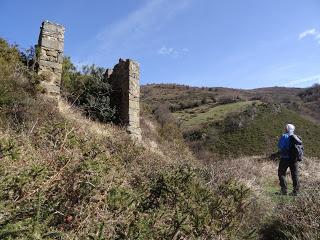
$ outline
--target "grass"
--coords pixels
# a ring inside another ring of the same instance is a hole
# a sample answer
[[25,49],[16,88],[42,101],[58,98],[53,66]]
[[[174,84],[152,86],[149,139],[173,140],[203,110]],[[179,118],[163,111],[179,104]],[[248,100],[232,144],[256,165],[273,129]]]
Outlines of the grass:
[[[320,150],[318,146],[320,145],[320,130],[319,125],[312,122],[293,111],[288,110],[285,108],[272,107],[267,105],[260,105],[251,117],[243,120],[243,116],[241,114],[234,118],[235,123],[244,122],[242,126],[235,129],[226,129],[226,126],[210,126],[203,131],[209,136],[204,141],[204,145],[208,147],[212,152],[227,156],[237,156],[242,155],[246,156],[271,154],[277,152],[277,143],[280,136],[286,123],[293,123],[296,127],[296,133],[302,137],[304,143],[306,156],[312,157],[316,157],[320,156]],[[215,134],[210,134],[212,132]]]
[[[279,181],[276,175],[276,170],[275,173],[273,177],[268,178],[264,179],[262,186],[263,188],[264,194],[275,204],[280,204],[284,202],[293,202],[294,199],[295,198],[289,195],[282,196],[284,195],[278,195],[279,191],[280,193]],[[289,176],[287,177],[288,187],[288,192],[289,194],[292,190],[292,183],[290,179],[289,181]]]
[[259,101],[245,101],[215,106],[214,107],[210,106],[207,108],[203,106],[191,109],[192,110],[187,110],[176,112],[175,115],[177,118],[182,120],[182,127],[185,128],[202,125],[209,122],[220,121],[224,119],[228,114],[232,113],[241,112],[254,104],[259,104]]

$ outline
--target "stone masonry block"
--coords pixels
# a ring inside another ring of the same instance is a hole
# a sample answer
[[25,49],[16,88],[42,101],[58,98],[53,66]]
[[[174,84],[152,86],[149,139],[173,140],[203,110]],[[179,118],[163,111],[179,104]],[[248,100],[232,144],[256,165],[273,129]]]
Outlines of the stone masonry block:
[[41,45],[41,46],[51,49],[59,51],[63,51],[63,43],[58,41],[46,38],[42,38],[40,43]]
[[128,59],[126,60],[120,59],[118,64],[114,67],[112,73],[109,69],[105,74],[105,78],[108,79],[111,84],[114,93],[111,97],[111,102],[116,108],[118,112],[120,119],[121,123],[127,126],[127,130],[133,134],[131,135],[135,138],[141,139],[140,120],[140,87],[139,82],[140,72],[140,68],[139,64],[133,61]]
[[63,26],[58,24],[47,21],[44,21],[42,24],[38,42],[38,46],[40,49],[40,53],[38,57],[38,61],[39,65],[38,70],[38,74],[45,76],[45,80],[40,84],[45,88],[48,95],[53,96],[59,96],[60,92],[60,88],[62,68],[63,57],[64,39],[64,32],[65,30]]
[[62,64],[57,62],[52,61],[40,60],[39,63],[41,66],[45,66],[45,67],[54,69],[58,69],[62,70]]

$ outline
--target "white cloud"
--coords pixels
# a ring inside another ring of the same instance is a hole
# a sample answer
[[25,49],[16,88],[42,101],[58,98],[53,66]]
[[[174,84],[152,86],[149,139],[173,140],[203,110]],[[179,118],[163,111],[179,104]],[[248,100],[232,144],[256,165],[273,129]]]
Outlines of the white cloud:
[[161,47],[158,51],[158,54],[163,55],[176,55],[177,53],[177,51],[172,48],[168,48],[165,46]]
[[305,77],[291,81],[286,84],[288,86],[295,86],[304,85],[306,84],[311,85],[315,83],[319,83],[320,85],[320,74],[316,75],[310,76],[309,77]]
[[82,59],[82,61],[106,65],[114,64],[114,60],[120,57],[125,58],[129,57],[134,58],[140,53],[145,51],[150,52],[155,46],[159,44],[159,38],[154,38],[168,23],[171,20],[190,6],[195,0],[145,0],[140,6],[123,17],[105,25],[90,41],[91,50],[91,54]]
[[300,40],[310,35],[311,36],[316,36],[318,33],[316,29],[314,28],[312,29],[310,29],[303,32],[299,34],[299,38]]
[[311,37],[318,42],[319,45],[320,43],[320,31],[314,28],[313,29],[309,29],[299,34],[299,40],[301,40],[307,37]]
[[189,49],[187,48],[183,48],[180,50],[175,49],[171,47],[162,46],[157,52],[159,54],[164,56],[168,56],[177,57],[183,54],[185,54],[189,52]]

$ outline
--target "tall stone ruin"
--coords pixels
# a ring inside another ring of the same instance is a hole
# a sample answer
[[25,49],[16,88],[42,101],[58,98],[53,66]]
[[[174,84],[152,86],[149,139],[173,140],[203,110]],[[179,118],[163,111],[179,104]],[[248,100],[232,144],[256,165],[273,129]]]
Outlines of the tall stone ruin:
[[[141,140],[140,117],[140,108],[139,104],[140,98],[140,87],[139,83],[140,77],[140,69],[139,64],[129,59],[125,60],[120,59],[118,64],[112,69],[107,69],[105,73],[105,80],[111,83],[112,89],[111,100],[111,104],[116,108],[118,116],[117,116],[119,124],[126,126],[127,130],[134,139]],[[47,21],[43,21],[37,46],[38,66],[38,74],[44,77],[41,83],[47,95],[56,97],[60,97],[60,90],[63,58],[64,40],[64,27],[61,25]]]
[[44,21],[40,29],[40,33],[37,47],[38,63],[38,68],[37,70],[39,75],[43,76],[43,80],[41,84],[47,94],[51,96],[60,97],[60,89],[62,69],[63,58],[64,40],[64,34],[65,28],[61,25],[47,21]]
[[118,114],[119,123],[126,126],[129,133],[135,138],[139,140],[141,139],[140,118],[140,83],[139,85],[140,77],[140,68],[138,63],[133,61],[129,59],[125,60],[120,59],[118,64],[112,69],[107,69],[105,75],[105,79],[109,81],[112,87],[111,102],[112,105],[115,106]]

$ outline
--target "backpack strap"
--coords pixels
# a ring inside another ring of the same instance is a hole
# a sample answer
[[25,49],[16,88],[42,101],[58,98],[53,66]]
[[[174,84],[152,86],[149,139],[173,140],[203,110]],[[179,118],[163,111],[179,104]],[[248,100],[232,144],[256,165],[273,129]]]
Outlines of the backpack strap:
[[295,144],[302,144],[302,142],[301,137],[298,136],[294,134],[292,135],[291,135],[294,140],[295,140]]

